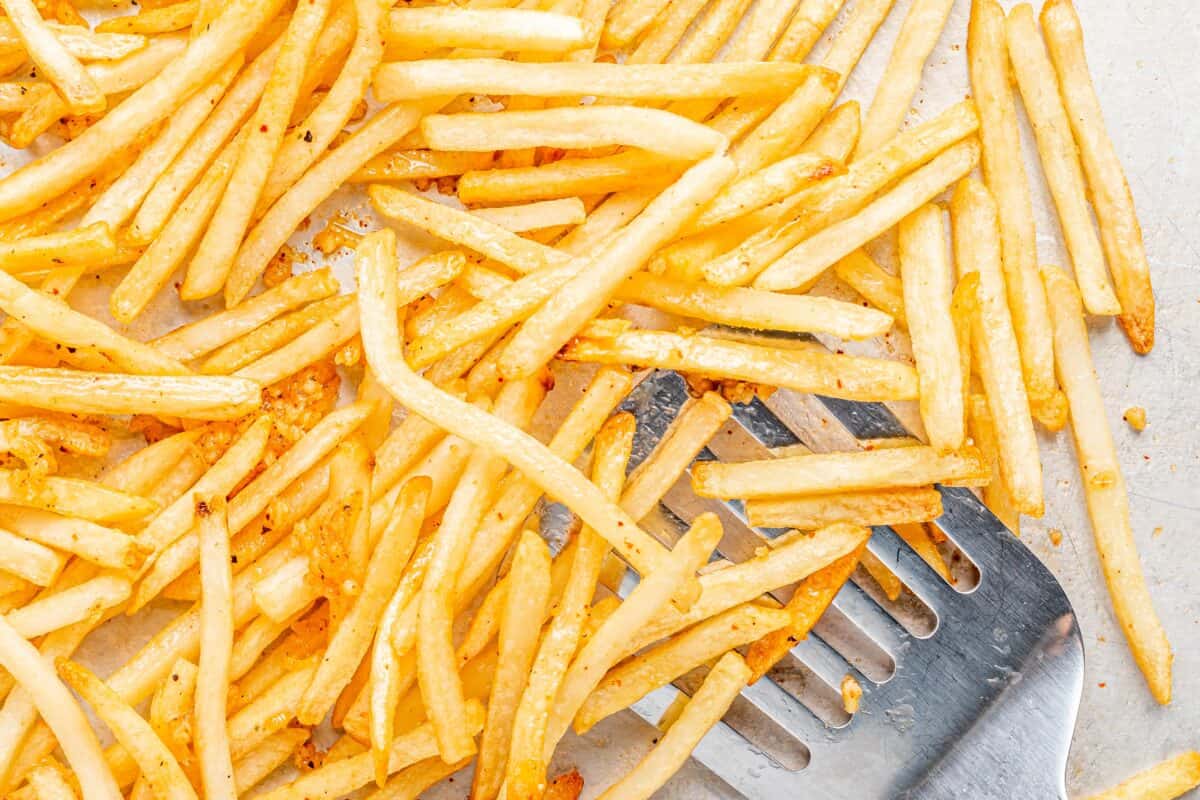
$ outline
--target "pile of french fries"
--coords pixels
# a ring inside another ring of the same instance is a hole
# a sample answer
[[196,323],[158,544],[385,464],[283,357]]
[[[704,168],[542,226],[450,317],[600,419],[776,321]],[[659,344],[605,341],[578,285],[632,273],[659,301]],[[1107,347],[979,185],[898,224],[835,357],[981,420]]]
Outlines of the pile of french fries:
[[[914,0],[870,108],[837,100],[892,0],[480,0],[386,4],[373,0],[142,0],[92,28],[69,0],[0,0],[0,134],[37,155],[0,182],[0,667],[0,791],[10,798],[235,798],[272,779],[271,800],[338,797],[371,786],[370,798],[410,798],[473,762],[472,799],[575,798],[583,777],[550,772],[557,744],[695,669],[704,681],[665,716],[656,746],[601,798],[647,798],[667,781],[745,685],[762,677],[812,628],[846,580],[869,582],[894,600],[904,587],[865,547],[870,525],[890,525],[949,581],[937,483],[973,486],[1010,529],[1044,509],[1036,424],[1053,432],[1071,421],[1098,548],[1116,614],[1154,698],[1169,702],[1171,655],[1134,551],[1126,492],[1091,359],[1084,315],[1117,315],[1136,353],[1152,349],[1155,305],[1133,200],[1102,121],[1071,0],[1047,0],[1039,24],[1030,8],[973,0],[966,58],[973,98],[903,126],[951,0]],[[678,541],[662,541],[639,526],[743,400],[779,389],[861,401],[918,401],[923,439],[817,454],[796,446],[760,462],[696,464],[691,479],[698,496],[743,500],[752,525],[790,529],[743,563],[710,562],[723,527],[703,514]],[[629,473],[636,420],[615,407],[650,369],[684,372],[697,393],[653,452]],[[188,604],[121,667],[103,679],[73,659],[83,641],[107,621],[169,600]],[[1015,107],[1018,94],[1029,116],[1074,271],[1040,264]],[[225,308],[146,342],[125,332],[172,292],[188,303],[220,296]],[[769,345],[732,328],[911,343],[911,358],[853,355],[809,342]],[[564,362],[585,362],[589,383],[546,438],[530,433]],[[345,186],[361,185],[385,228],[339,219],[309,232],[310,216]],[[343,283],[287,246],[299,230],[323,251],[354,249],[355,280]],[[543,496],[567,505],[580,524],[555,554],[536,532]],[[72,310],[71,290],[101,271],[111,272],[110,320]],[[396,236],[418,229],[442,244],[426,257],[401,263]],[[803,63],[839,13],[844,17],[820,63]],[[103,749],[76,694],[116,739]],[[850,675],[840,689],[852,714],[863,691]],[[324,749],[311,736],[326,721],[339,737]],[[871,254],[895,245],[898,276]],[[615,593],[628,567],[640,578],[623,600]],[[781,608],[767,593],[795,583],[793,599]],[[355,382],[355,400],[338,404],[343,379]],[[1177,766],[1195,784],[1196,758]]]

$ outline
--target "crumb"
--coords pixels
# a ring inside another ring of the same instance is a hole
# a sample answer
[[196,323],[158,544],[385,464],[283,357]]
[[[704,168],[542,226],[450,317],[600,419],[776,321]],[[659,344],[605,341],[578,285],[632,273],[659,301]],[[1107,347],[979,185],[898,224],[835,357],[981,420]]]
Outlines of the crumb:
[[1158,538],[1163,534],[1164,530],[1163,526],[1156,526],[1152,532],[1152,538]]
[[264,272],[263,277],[264,285],[268,288],[273,288],[294,275],[296,264],[307,261],[307,256],[291,247],[284,245],[269,263]]
[[1061,545],[1063,538],[1063,532],[1056,528],[1051,528],[1048,533],[1049,539],[1054,547],[1058,547]]
[[1145,408],[1138,406],[1127,408],[1122,417],[1133,431],[1141,432],[1147,427],[1147,418]]
[[858,681],[850,674],[846,674],[842,680],[840,688],[844,710],[849,714],[855,714],[859,709],[860,704],[863,692],[862,688]]

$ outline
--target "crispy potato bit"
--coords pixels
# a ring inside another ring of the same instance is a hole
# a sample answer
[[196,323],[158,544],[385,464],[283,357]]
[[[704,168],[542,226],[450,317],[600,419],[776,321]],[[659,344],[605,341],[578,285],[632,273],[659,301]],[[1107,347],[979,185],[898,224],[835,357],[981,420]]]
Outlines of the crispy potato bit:
[[1143,407],[1137,406],[1127,408],[1122,417],[1133,431],[1141,432],[1147,427],[1147,416],[1146,411]]

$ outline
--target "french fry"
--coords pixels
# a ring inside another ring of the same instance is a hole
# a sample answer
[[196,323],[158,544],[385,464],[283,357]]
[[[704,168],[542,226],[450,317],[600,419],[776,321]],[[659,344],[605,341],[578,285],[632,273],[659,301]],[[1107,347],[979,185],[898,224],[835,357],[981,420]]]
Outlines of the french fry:
[[308,739],[309,733],[306,729],[288,729],[277,732],[260,744],[258,748],[234,762],[235,789],[240,794],[253,788],[274,773],[290,759],[300,746]]
[[[353,304],[353,297],[346,295],[335,295],[309,304],[269,322],[218,348],[201,364],[200,371],[205,374],[214,375],[231,374],[270,355],[305,332],[340,313]],[[230,311],[235,311],[254,301],[248,300]]]
[[860,152],[870,152],[885,143],[901,127],[920,82],[924,66],[946,23],[953,3],[947,0],[926,0],[914,3],[906,14],[874,98],[863,122],[863,130],[858,146]]
[[928,529],[923,523],[904,523],[891,526],[898,536],[903,540],[936,572],[948,583],[955,583],[952,575]]
[[[449,176],[473,174],[477,171],[490,172],[494,157],[491,153],[452,152],[412,149],[398,149],[383,153],[371,159],[349,178],[350,182],[398,181],[439,178]],[[462,197],[462,178],[459,182],[459,194],[464,203],[481,202]]]
[[[192,257],[180,293],[181,299],[190,300],[208,297],[220,290],[230,272],[239,246],[251,222],[251,217],[283,139],[286,126],[297,100],[300,86],[293,76],[303,73],[305,63],[311,58],[331,3],[327,0],[315,0],[297,8],[290,21],[283,42],[257,108],[245,128],[244,138],[226,188]],[[226,306],[232,306],[244,299],[246,292],[239,289],[226,294]]]
[[31,0],[4,0],[3,7],[12,27],[20,39],[30,58],[65,100],[73,113],[82,114],[103,112],[106,107],[105,97],[87,71],[63,45],[55,33],[42,18],[41,14]]
[[1146,800],[1169,800],[1184,795],[1200,783],[1200,755],[1195,751],[1189,751],[1159,763],[1134,775],[1111,789],[1089,796],[1088,800],[1135,800],[1139,798]]
[[659,788],[682,766],[705,733],[720,720],[738,694],[747,684],[752,674],[742,657],[735,653],[727,653],[717,663],[705,678],[702,685],[655,747],[636,767],[610,788],[600,795],[601,800],[615,800],[619,798],[638,800],[648,798]]
[[[54,34],[64,49],[77,59],[90,61],[119,59],[146,46],[145,36],[97,32],[81,25],[59,23],[47,21],[46,25]],[[23,51],[25,47],[15,25],[6,18],[4,23],[0,24],[0,52],[8,52]]]
[[[65,560],[62,556],[49,548],[0,528],[0,559],[6,571],[40,586],[49,586],[62,568]],[[33,638],[24,633],[27,638]]]
[[470,758],[448,764],[438,757],[434,757],[405,768],[393,775],[379,791],[368,796],[384,800],[418,800],[421,794],[446,778],[458,772],[470,763]]
[[1073,434],[1098,553],[1116,614],[1136,661],[1155,699],[1165,706],[1171,699],[1171,647],[1154,609],[1141,568],[1131,529],[1128,496],[1092,361],[1080,292],[1068,276],[1058,268],[1044,267],[1042,272],[1051,311],[1058,377],[1068,398]]
[[45,511],[95,522],[123,522],[139,519],[156,510],[156,504],[144,498],[113,490],[83,479],[54,476],[39,477],[22,470],[0,469],[0,502]]
[[1037,28],[1037,23],[1030,5],[1022,4],[1013,9],[1005,21],[1005,28],[1011,65],[1035,134],[1043,170],[1055,204],[1065,241],[1087,309],[1092,314],[1116,315],[1122,310],[1107,276],[1103,251],[1098,235],[1092,224],[1087,201],[1087,190],[1076,146],[1070,135],[1070,125],[1059,90],[1053,66]]
[[787,610],[763,608],[750,604],[744,604],[707,620],[653,648],[637,655],[609,671],[588,698],[575,717],[574,727],[577,733],[584,733],[604,718],[631,705],[653,690],[729,651],[783,628],[792,620]]
[[993,512],[1010,531],[1019,535],[1020,527],[1020,514],[1009,491],[1000,468],[1000,451],[992,418],[986,398],[982,395],[973,393],[969,398],[968,409],[968,429],[972,438],[991,469],[991,479],[982,492],[984,504]]
[[772,385],[830,396],[859,400],[915,399],[918,395],[916,371],[911,367],[897,362],[812,351],[785,350],[698,335],[685,335],[660,331],[626,331],[609,338],[588,338],[586,334],[572,341],[561,355],[564,360],[645,366]]
[[632,42],[648,27],[669,4],[669,0],[650,0],[650,2],[637,2],[637,0],[621,0],[608,14],[601,37],[601,44],[607,48],[619,48]]
[[117,245],[107,225],[96,224],[61,233],[51,233],[8,241],[0,242],[0,267],[10,275],[17,275],[44,267],[47,262],[68,266],[85,266],[93,262],[111,257],[116,253]]
[[952,198],[951,213],[955,261],[960,281],[972,272],[979,272],[979,314],[973,326],[971,340],[1000,447],[1002,475],[1021,513],[1040,516],[1043,510],[1041,467],[1038,446],[1032,423],[1024,382],[1018,380],[1020,357],[1010,313],[1005,298],[995,204],[986,188],[974,180],[960,182]]
[[60,765],[53,758],[48,758],[27,773],[26,778],[36,800],[77,800],[78,796],[67,779]]
[[912,446],[879,450],[813,454],[737,463],[701,462],[692,471],[693,488],[700,496],[728,498],[767,498],[923,486],[936,482],[983,483],[989,474],[979,452],[970,446],[954,453],[940,454],[929,446]]
[[94,578],[39,598],[21,607],[8,612],[5,617],[9,624],[24,638],[31,639],[88,619],[107,609],[117,606],[129,597],[131,588],[128,580],[115,576],[102,574]]
[[903,298],[903,287],[900,279],[886,272],[875,263],[865,251],[858,249],[839,261],[832,267],[835,275],[865,298],[869,303],[892,317],[897,324],[903,327],[907,327]]
[[358,334],[358,308],[351,302],[280,348],[237,370],[235,376],[250,379],[261,385],[273,384],[331,355],[339,348]]
[[848,162],[857,144],[861,131],[861,117],[859,104],[855,101],[848,101],[831,110],[806,140],[802,151],[827,157],[843,163]]
[[171,32],[189,27],[195,20],[200,4],[199,0],[183,0],[183,2],[170,4],[157,8],[142,9],[136,14],[117,17],[102,21],[96,28],[97,32],[131,34],[154,34]]
[[1025,383],[1035,418],[1052,430],[1060,429],[1066,418],[1066,402],[1054,379],[1053,354],[1045,294],[1037,270],[1036,234],[1030,190],[1020,149],[1020,136],[1004,29],[1004,11],[996,0],[982,0],[972,6],[968,32],[967,52],[970,78],[981,121],[982,166],[987,186],[996,200],[1001,239],[1006,290],[1021,357]]
[[579,149],[625,145],[681,159],[699,160],[720,152],[726,144],[725,136],[711,129],[666,111],[628,106],[590,106],[574,108],[566,107],[533,111],[508,111],[485,115],[465,114],[433,114],[421,120],[421,130],[430,147],[441,150],[486,151],[540,147]]
[[77,138],[0,181],[0,218],[7,220],[31,210],[94,172],[127,146],[129,139],[148,126],[170,114],[195,90],[207,83],[235,52],[240,51],[266,21],[275,15],[279,7],[278,1],[235,0],[192,44],[181,57],[173,61],[154,78],[109,112]]
[[227,508],[223,494],[205,496],[197,494],[196,508],[199,519],[199,541],[202,594],[200,606],[200,642],[198,671],[195,695],[195,743],[205,795],[235,794],[233,768],[226,727],[225,714],[234,630]]
[[494,682],[489,697],[487,720],[483,731],[472,789],[472,797],[488,800],[497,797],[504,782],[505,768],[513,733],[512,725],[538,646],[541,630],[535,621],[545,616],[550,593],[550,556],[546,545],[536,533],[526,530],[519,539],[508,579],[510,587],[520,587],[520,591],[508,590],[499,628],[498,660]]
[[560,14],[534,10],[497,8],[477,9],[442,7],[408,8],[391,9],[387,16],[383,36],[386,44],[407,49],[429,49],[447,47],[477,48],[487,50],[559,53],[579,49],[589,43],[589,35],[578,18]]
[[1122,311],[1119,320],[1135,351],[1142,354],[1149,352],[1154,342],[1154,302],[1148,263],[1132,196],[1113,144],[1104,126],[1100,105],[1089,73],[1078,16],[1071,3],[1059,0],[1044,5],[1041,15],[1042,30],[1058,79],[1058,85],[1087,178],[1089,192],[1099,223],[1100,235]]
[[791,63],[667,64],[622,65],[599,63],[524,63],[494,59],[429,60],[394,62],[382,66],[375,77],[374,88],[377,95],[384,102],[473,93],[543,97],[574,97],[582,94],[645,102],[732,97],[781,95],[789,92],[816,68]]
[[959,357],[959,371],[962,381],[962,399],[964,415],[968,414],[967,407],[971,393],[972,363],[972,326],[979,313],[979,273],[973,271],[956,283],[951,296],[950,314]]
[[[191,720],[193,710],[198,670],[194,664],[186,659],[179,659],[172,667],[169,678],[160,685],[151,698],[148,719],[154,732],[170,750],[194,786],[198,779],[195,760],[191,750],[193,739]],[[133,792],[145,794],[152,788],[143,776],[139,776]]]
[[784,609],[790,616],[788,624],[767,634],[750,645],[745,656],[747,664],[752,671],[752,678],[747,682],[753,683],[763,676],[801,640],[805,638],[831,604],[841,588],[851,576],[865,551],[865,541],[853,551],[808,576],[795,587],[792,595]]
[[85,520],[61,515],[38,509],[4,505],[0,510],[0,525],[26,538],[52,548],[75,554],[86,561],[105,567],[124,569],[136,567],[143,555],[134,538],[124,532]]
[[844,5],[846,0],[802,0],[785,29],[773,44],[769,43],[771,60],[800,60],[806,57]]
[[482,217],[448,207],[390,186],[372,185],[368,190],[372,203],[378,211],[386,216],[409,223],[455,244],[465,246],[524,274],[569,263],[570,256],[548,247],[522,238],[501,226]]
[[685,316],[728,325],[765,330],[829,333],[843,339],[858,340],[883,335],[892,326],[892,319],[888,314],[854,304],[821,297],[790,295],[737,287],[725,288],[694,284],[640,272],[628,277],[616,293],[619,299]]
[[931,521],[942,515],[941,495],[935,489],[923,487],[833,493],[775,499],[751,500],[746,503],[746,512],[752,525],[760,527],[810,530],[837,523],[846,523],[865,526],[890,525],[901,523]]
[[920,399],[921,417],[930,443],[938,452],[951,452],[961,448],[965,435],[964,385],[969,376],[962,375],[960,349],[951,312],[953,278],[945,243],[946,233],[942,209],[927,204],[902,220],[899,226],[899,250],[905,306],[913,352],[921,384]]
[[830,266],[895,225],[970,171],[978,161],[979,149],[977,143],[970,141],[952,147],[904,179],[886,194],[882,195],[858,213],[834,224],[797,245],[767,267],[754,281],[755,288],[779,290],[808,286]]
[[[625,64],[662,64],[677,46],[707,4],[698,0],[684,0],[680,2],[672,2],[662,10],[654,20],[646,34],[626,56]],[[748,61],[752,59],[730,59],[730,61],[741,60]]]
[[473,214],[513,232],[523,233],[561,226],[572,226],[582,223],[586,218],[586,210],[583,201],[577,197],[571,197],[535,202],[526,204],[501,207],[474,209]]
[[734,165],[727,157],[714,156],[694,166],[659,196],[626,227],[625,233],[594,259],[588,268],[580,271],[563,285],[525,322],[505,348],[499,363],[500,372],[509,380],[529,377],[549,361],[560,348],[600,311],[624,280],[642,267],[654,252],[678,233],[699,207],[709,201],[734,176]]
[[735,146],[732,153],[740,174],[744,175],[763,168],[789,153],[797,139],[802,140],[816,128],[836,98],[840,75],[828,69],[820,68],[808,75],[792,94],[777,107]]
[[251,752],[269,737],[286,727],[289,720],[293,718],[296,705],[315,672],[315,658],[306,658],[292,664],[287,672],[268,686],[252,700],[228,718],[228,731],[231,753],[238,760]]
[[782,200],[821,181],[845,173],[845,168],[831,158],[807,152],[803,152],[782,159],[744,177],[726,187],[689,227],[690,231],[699,231],[733,220]]
[[48,296],[28,287],[6,273],[0,272],[0,308],[41,337],[69,346],[94,347],[107,355],[121,367],[131,372],[152,375],[186,375],[189,371],[176,360],[167,357],[151,347],[121,335],[102,323],[70,308]]
[[295,276],[232,309],[218,313],[177,329],[153,341],[153,346],[165,355],[183,361],[198,358],[268,323],[280,315],[310,303],[325,299],[338,291],[338,283],[330,271],[324,268]]
[[568,158],[537,166],[495,169],[479,168],[464,172],[458,182],[458,198],[466,204],[531,201],[623,191],[650,185],[666,185],[684,171],[686,163],[659,154],[636,150],[625,150],[612,155],[586,158]]

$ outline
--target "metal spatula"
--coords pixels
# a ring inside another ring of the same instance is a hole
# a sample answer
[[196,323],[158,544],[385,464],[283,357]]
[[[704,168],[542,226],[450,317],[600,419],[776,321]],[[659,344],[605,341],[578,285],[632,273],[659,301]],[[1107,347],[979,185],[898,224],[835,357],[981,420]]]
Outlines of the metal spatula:
[[[945,514],[936,524],[957,551],[953,560],[961,577],[953,587],[936,574],[889,528],[876,528],[868,548],[901,579],[906,588],[900,602],[890,603],[867,578],[845,585],[815,631],[766,677],[746,689],[725,718],[702,742],[694,757],[748,798],[852,798],[859,800],[906,798],[1065,798],[1064,771],[1083,679],[1083,650],[1076,618],[1063,590],[1047,569],[965,488],[942,488]],[[800,443],[817,452],[848,444],[828,441],[831,427],[860,440],[909,436],[886,406],[805,397],[781,390],[766,400],[735,406],[733,417],[698,458],[738,461],[770,457],[773,450]],[[716,511],[727,526],[722,555],[737,562],[778,532],[748,527],[739,504],[697,498],[685,474],[644,524],[665,537],[676,537],[699,512]],[[642,381],[623,405],[639,420],[634,459],[644,458],[689,398],[683,377],[659,370]],[[693,674],[641,700],[633,709],[647,721],[656,721],[678,691],[690,692],[702,676]],[[865,690],[860,709],[852,718],[842,709],[837,688],[845,674],[854,675]],[[775,596],[784,603],[791,593],[781,590]]]

